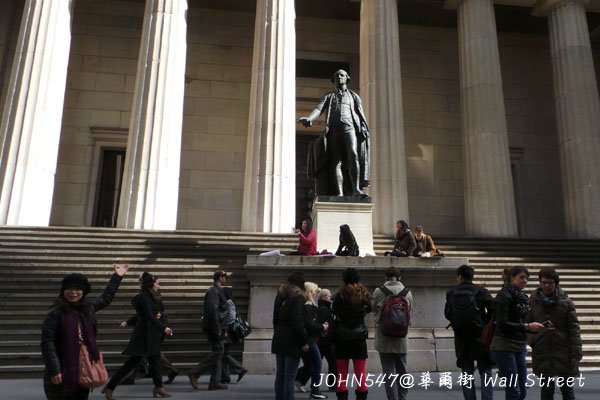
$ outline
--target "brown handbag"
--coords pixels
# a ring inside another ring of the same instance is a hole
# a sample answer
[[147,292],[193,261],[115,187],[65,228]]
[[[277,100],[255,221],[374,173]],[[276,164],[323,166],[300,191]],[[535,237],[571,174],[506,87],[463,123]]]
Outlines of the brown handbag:
[[108,374],[103,361],[103,354],[99,351],[99,359],[94,362],[91,361],[88,349],[83,340],[80,326],[78,328],[80,348],[79,357],[79,386],[90,389],[102,386],[108,380]]
[[483,330],[481,338],[484,344],[489,347],[491,345],[495,332],[496,327],[496,323],[492,317]]

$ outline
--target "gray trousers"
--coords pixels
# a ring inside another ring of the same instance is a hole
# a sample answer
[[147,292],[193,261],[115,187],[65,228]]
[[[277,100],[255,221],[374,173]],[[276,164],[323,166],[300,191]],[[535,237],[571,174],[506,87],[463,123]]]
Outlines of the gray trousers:
[[209,343],[211,347],[211,354],[197,364],[198,365],[190,371],[190,374],[197,378],[206,371],[210,371],[211,375],[210,380],[211,385],[221,384],[221,379],[225,349],[224,348],[224,340],[220,338],[216,338],[209,336]]
[[[406,363],[407,353],[379,353],[382,368],[382,372],[386,375],[386,382],[385,387],[387,398],[389,400],[406,400],[408,389],[401,386],[400,383],[400,376],[407,373],[406,372],[407,361]],[[390,374],[397,374],[398,378],[394,380],[393,378],[388,378]],[[396,387],[398,393],[396,397],[396,391],[394,387]]]

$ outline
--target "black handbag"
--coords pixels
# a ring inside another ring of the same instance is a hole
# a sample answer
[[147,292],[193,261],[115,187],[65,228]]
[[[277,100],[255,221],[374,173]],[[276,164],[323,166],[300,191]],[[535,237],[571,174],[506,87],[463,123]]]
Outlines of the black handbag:
[[368,339],[368,329],[365,324],[361,324],[355,327],[351,328],[346,327],[344,324],[337,321],[335,325],[335,339],[341,341],[364,340]]
[[231,338],[234,343],[241,343],[244,339],[246,337],[251,333],[252,329],[249,323],[241,317],[242,316],[237,315],[235,321],[231,324],[230,328],[230,332]]

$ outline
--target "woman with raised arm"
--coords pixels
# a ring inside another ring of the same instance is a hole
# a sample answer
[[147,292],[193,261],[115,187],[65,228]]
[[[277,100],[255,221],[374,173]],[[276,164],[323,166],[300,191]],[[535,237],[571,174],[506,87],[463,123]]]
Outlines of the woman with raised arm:
[[97,328],[95,313],[109,305],[113,299],[123,277],[129,268],[129,264],[119,266],[114,265],[115,271],[101,295],[91,300],[87,296],[91,291],[91,287],[86,276],[78,273],[69,274],[62,279],[60,293],[52,308],[48,311],[43,322],[42,329],[41,350],[45,365],[44,380],[44,391],[48,400],[86,400],[89,395],[89,389],[79,386],[79,355],[80,349],[79,332],[90,353],[91,361],[96,361],[100,358],[96,342]]

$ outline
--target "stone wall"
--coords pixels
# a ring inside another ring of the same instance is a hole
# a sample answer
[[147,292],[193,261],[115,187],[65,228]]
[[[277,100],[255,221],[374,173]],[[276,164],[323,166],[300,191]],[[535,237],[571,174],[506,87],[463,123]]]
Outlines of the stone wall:
[[244,179],[246,142],[248,126],[249,101],[253,51],[254,13],[198,9],[192,5],[188,13],[188,49],[184,109],[178,223],[180,229],[240,230]]
[[[117,130],[128,129],[135,81],[144,8],[141,2],[78,0],[75,5],[73,21],[71,51],[68,70],[67,85],[51,221],[51,225],[90,225],[92,218],[95,188],[92,182],[96,181],[99,166],[95,162],[96,141],[91,133],[91,127],[97,127]],[[116,143],[115,147],[126,147]]]

